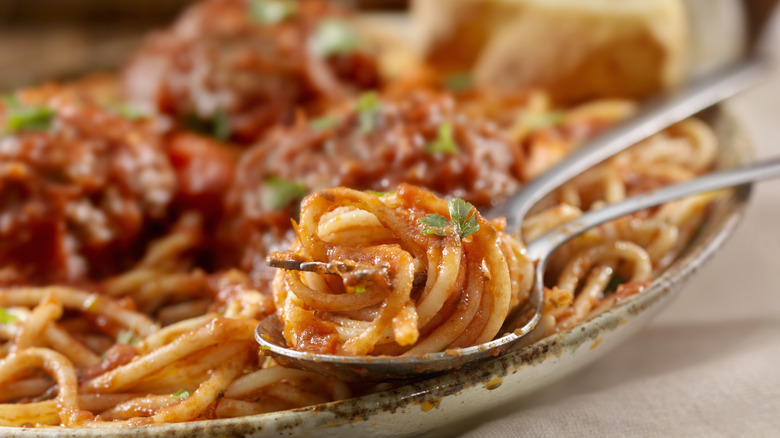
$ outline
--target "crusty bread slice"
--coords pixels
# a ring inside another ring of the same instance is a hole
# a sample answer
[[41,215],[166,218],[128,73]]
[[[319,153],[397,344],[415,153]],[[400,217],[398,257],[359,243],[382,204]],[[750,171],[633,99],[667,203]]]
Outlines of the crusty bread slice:
[[472,71],[477,84],[505,90],[540,88],[549,91],[556,101],[573,102],[599,97],[641,98],[658,90],[679,83],[684,76],[687,41],[687,24],[683,0],[416,0],[413,5],[413,17],[418,47],[426,59],[442,72]]

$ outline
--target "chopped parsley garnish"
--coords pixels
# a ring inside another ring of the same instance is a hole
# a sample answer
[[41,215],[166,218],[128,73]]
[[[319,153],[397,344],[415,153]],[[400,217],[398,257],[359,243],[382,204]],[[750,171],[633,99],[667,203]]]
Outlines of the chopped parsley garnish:
[[10,95],[3,98],[5,105],[5,114],[6,118],[4,132],[7,133],[14,133],[28,131],[44,131],[50,128],[51,124],[57,114],[53,109],[42,106],[32,106],[22,105],[14,95]]
[[217,140],[222,141],[228,140],[231,132],[230,121],[226,112],[220,109],[215,112],[211,119],[205,119],[192,115],[185,117],[184,123],[189,130],[212,137]]
[[628,280],[619,274],[614,274],[611,278],[604,290],[605,294],[614,293],[621,284],[625,284]]
[[171,393],[171,397],[176,398],[182,400],[187,398],[191,395],[190,394],[189,392],[183,389],[179,389],[176,393],[172,394]]
[[295,2],[291,0],[250,0],[249,5],[249,11],[253,19],[258,23],[270,25],[279,23],[293,17],[297,11],[297,6]]
[[123,330],[118,333],[117,338],[117,343],[120,344],[137,345],[141,341],[141,337],[135,336],[135,333],[129,330]]
[[454,198],[448,202],[450,217],[450,221],[437,214],[431,214],[419,219],[421,223],[427,227],[421,232],[424,234],[434,234],[440,236],[445,236],[449,235],[448,227],[453,226],[455,231],[462,239],[467,237],[479,230],[479,226],[477,222],[476,211],[473,205],[459,198]]
[[213,121],[213,137],[218,140],[222,141],[226,141],[230,136],[230,123],[226,111],[220,110],[215,113]]
[[313,129],[317,131],[322,131],[327,130],[334,127],[338,125],[339,121],[340,121],[338,117],[332,116],[325,116],[316,118],[309,121],[309,126]]
[[366,292],[366,286],[364,285],[358,285],[353,288],[355,294],[361,294],[365,292]]
[[149,115],[145,112],[127,103],[119,103],[109,106],[109,109],[116,114],[128,120],[133,121],[148,117]]
[[386,195],[395,193],[395,191],[382,191],[366,190],[367,193],[374,195],[378,197],[381,197]]
[[365,92],[360,95],[355,104],[355,108],[360,126],[361,131],[364,133],[370,133],[375,128],[377,115],[378,115],[381,108],[379,97],[376,92],[370,91],[372,92]]
[[336,55],[348,54],[359,48],[359,40],[353,29],[345,22],[341,20],[331,18],[321,21],[313,37],[311,44],[315,53],[325,58]]
[[464,72],[456,73],[447,76],[444,80],[444,86],[451,91],[458,93],[463,92],[470,90],[473,86],[473,80],[472,76],[468,73]]
[[430,153],[455,154],[458,154],[460,151],[453,137],[453,130],[451,124],[445,122],[440,125],[437,138],[434,142],[429,143],[426,147],[426,151]]
[[550,111],[538,114],[531,117],[531,118],[528,122],[528,126],[530,130],[538,130],[550,126],[558,125],[562,123],[565,117],[565,113],[562,111]]
[[0,324],[9,324],[14,322],[18,319],[17,318],[16,316],[10,313],[4,308],[0,307]]
[[294,201],[298,201],[306,195],[306,188],[304,183],[290,181],[274,176],[272,176],[265,181],[265,186],[266,190],[262,199],[262,204],[265,209],[278,210],[287,206]]

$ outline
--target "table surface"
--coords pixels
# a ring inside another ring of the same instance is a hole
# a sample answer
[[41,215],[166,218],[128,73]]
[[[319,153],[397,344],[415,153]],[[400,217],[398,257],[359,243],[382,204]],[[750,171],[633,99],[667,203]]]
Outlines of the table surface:
[[[503,437],[523,435],[538,436],[778,436],[780,426],[780,181],[769,181],[757,186],[743,223],[725,245],[688,284],[682,294],[647,327],[629,342],[585,369],[523,401],[435,432],[430,436]],[[23,62],[27,65],[29,32],[0,31],[0,88],[43,79],[45,73],[57,68],[65,73],[89,60],[97,68],[111,63],[138,42],[136,35],[111,40],[95,49],[93,36],[65,28],[51,35],[45,46],[58,56],[41,56],[32,72],[14,72],[13,66]],[[780,76],[779,72],[763,85],[735,98],[729,103],[754,143],[759,158],[776,155],[780,139]],[[67,55],[60,49],[66,45],[70,48]]]

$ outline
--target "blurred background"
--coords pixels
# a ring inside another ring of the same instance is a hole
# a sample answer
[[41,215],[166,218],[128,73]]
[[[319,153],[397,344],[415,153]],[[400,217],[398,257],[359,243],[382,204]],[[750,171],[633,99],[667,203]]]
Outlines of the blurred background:
[[[89,72],[114,69],[138,45],[145,31],[164,26],[172,21],[180,11],[195,0],[0,0],[0,91],[53,79],[67,79]],[[342,0],[348,5],[364,10],[403,10],[409,3],[405,0]]]

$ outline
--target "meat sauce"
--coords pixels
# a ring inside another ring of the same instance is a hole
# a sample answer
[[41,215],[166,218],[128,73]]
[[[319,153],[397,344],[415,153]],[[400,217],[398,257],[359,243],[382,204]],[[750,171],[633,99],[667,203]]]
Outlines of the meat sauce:
[[289,13],[269,19],[256,10],[257,3],[250,0],[208,0],[192,6],[170,28],[152,35],[124,69],[122,80],[127,97],[136,104],[173,116],[180,121],[194,120],[219,125],[207,129],[223,130],[226,137],[241,143],[252,142],[272,125],[292,123],[297,110],[317,111],[329,103],[347,98],[358,90],[377,87],[380,81],[376,60],[356,40],[350,40],[349,15],[340,8],[320,0],[291,1]]
[[[289,217],[294,214],[297,199],[291,197],[285,205],[272,205],[267,201],[275,195],[269,181],[283,180],[289,185],[301,187],[300,195],[326,187],[344,186],[361,190],[385,191],[394,189],[403,182],[430,189],[444,195],[460,197],[479,207],[488,206],[503,199],[520,187],[523,156],[519,145],[506,140],[499,128],[487,120],[470,117],[458,111],[454,98],[448,94],[419,90],[401,95],[364,94],[315,120],[300,119],[294,127],[278,127],[244,153],[237,168],[235,182],[226,200],[228,214],[232,219],[228,233],[240,244],[251,242],[242,267],[249,270],[269,271],[257,256],[286,245],[290,226]],[[269,240],[269,235],[278,237]]]
[[[128,120],[106,109],[89,103],[73,91],[51,86],[17,93],[16,98],[0,108],[0,125],[6,126],[6,132],[0,136],[0,267],[0,283],[69,283],[110,272],[125,264],[124,255],[133,253],[144,230],[153,221],[163,219],[176,188],[175,174],[150,123]],[[43,123],[28,126],[20,125],[10,131],[19,115],[37,113]]]

